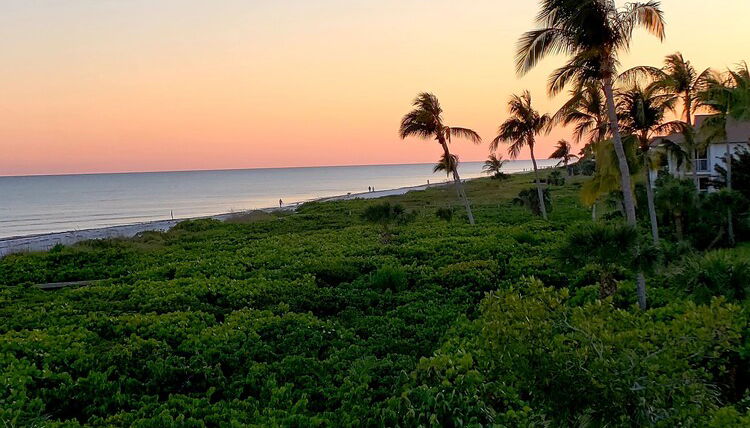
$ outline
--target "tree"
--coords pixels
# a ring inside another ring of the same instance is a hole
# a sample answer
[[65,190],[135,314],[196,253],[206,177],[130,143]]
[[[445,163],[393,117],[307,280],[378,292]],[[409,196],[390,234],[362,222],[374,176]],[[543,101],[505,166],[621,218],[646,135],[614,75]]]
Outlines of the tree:
[[618,8],[613,0],[543,0],[537,19],[540,28],[525,33],[520,39],[516,57],[518,74],[524,74],[531,70],[546,56],[558,53],[566,54],[571,57],[564,66],[558,69],[550,76],[548,88],[551,95],[557,94],[571,83],[577,90],[588,84],[597,83],[601,86],[605,96],[610,129],[621,175],[623,198],[628,224],[636,225],[635,204],[630,179],[630,174],[619,128],[614,96],[613,83],[617,74],[618,54],[629,49],[635,28],[642,27],[660,39],[664,38],[664,18],[658,1],[653,1],[629,3],[622,8]]
[[[448,146],[453,137],[464,138],[469,140],[476,144],[481,144],[481,137],[471,129],[459,127],[451,127],[444,124],[442,116],[443,112],[438,99],[434,94],[423,92],[416,97],[411,105],[415,108],[405,115],[401,121],[399,132],[400,138],[415,137],[426,139],[432,138],[438,142],[443,150],[443,159],[451,159],[451,154]],[[455,164],[450,172],[454,179],[458,193],[465,206],[470,224],[475,224],[469,200],[465,192]]]
[[[491,150],[495,151],[501,142],[511,144],[508,151],[511,158],[516,159],[524,146],[529,148],[534,171],[538,197],[540,201],[544,200],[542,184],[539,178],[538,168],[534,152],[535,140],[537,135],[548,130],[552,119],[548,114],[541,115],[533,108],[531,95],[527,90],[521,95],[513,95],[508,104],[510,116],[498,129],[498,134],[491,143]],[[545,204],[540,204],[541,212],[543,219],[547,220],[547,212]]]
[[[707,143],[724,140],[726,144],[726,184],[728,190],[732,191],[732,166],[733,156],[726,129],[729,119],[740,120],[750,119],[750,71],[746,63],[742,63],[734,70],[729,70],[724,74],[711,73],[707,78],[706,87],[699,95],[702,104],[710,109],[712,113],[704,122],[700,131],[706,138]],[[731,209],[727,213],[728,235],[731,246],[735,243],[733,220]]]
[[500,178],[504,176],[504,173],[502,172],[502,168],[507,161],[503,159],[502,155],[498,157],[493,152],[484,163],[482,169],[485,174],[491,175],[495,178]]
[[560,159],[557,166],[563,165],[565,168],[569,176],[572,175],[569,167],[567,166],[572,159],[576,159],[580,158],[576,155],[571,153],[572,145],[568,141],[563,139],[558,141],[555,151],[550,155],[549,159]]
[[643,166],[649,216],[653,241],[656,246],[659,242],[658,227],[653,188],[651,181],[651,172],[658,163],[654,161],[655,156],[651,144],[653,136],[667,131],[680,130],[684,127],[681,121],[664,122],[665,115],[670,110],[674,110],[675,99],[670,94],[661,94],[653,87],[643,88],[636,84],[630,89],[618,94],[618,114],[623,132],[633,136],[638,140],[640,162]]
[[699,189],[699,182],[695,165],[693,164],[695,153],[699,148],[696,143],[694,128],[693,117],[701,104],[699,96],[700,91],[704,89],[707,79],[711,73],[709,68],[699,74],[691,63],[685,59],[681,53],[677,52],[666,57],[662,68],[647,66],[635,67],[623,73],[621,77],[629,81],[633,81],[642,75],[652,80],[649,88],[661,94],[669,95],[675,101],[679,101],[682,106],[682,118],[687,126],[683,130],[686,148],[689,155],[694,185]]

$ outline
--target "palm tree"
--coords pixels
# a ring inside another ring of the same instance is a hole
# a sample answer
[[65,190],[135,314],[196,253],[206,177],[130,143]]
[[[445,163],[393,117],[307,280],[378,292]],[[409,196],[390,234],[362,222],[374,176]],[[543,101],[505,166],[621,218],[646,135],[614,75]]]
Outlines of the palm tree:
[[[491,143],[491,150],[495,151],[501,142],[512,143],[508,151],[512,159],[516,159],[523,147],[529,146],[534,172],[539,201],[544,201],[543,190],[539,177],[537,164],[534,152],[535,141],[536,135],[549,129],[552,120],[548,114],[540,115],[532,106],[532,100],[529,92],[525,90],[522,95],[513,95],[509,102],[509,111],[511,116],[498,128],[498,134]],[[540,207],[543,218],[547,220],[547,214],[545,204],[541,202]]]
[[[443,111],[437,97],[433,94],[424,92],[419,94],[412,103],[413,109],[402,118],[398,135],[403,139],[411,136],[426,139],[432,138],[438,142],[443,150],[443,159],[453,159],[448,146],[453,137],[465,138],[476,144],[481,144],[481,137],[471,129],[459,127],[451,127],[444,124],[442,116]],[[465,206],[470,224],[475,223],[470,204],[462,185],[460,177],[457,170],[456,163],[452,163],[450,172],[454,179],[458,193]]]
[[697,148],[695,138],[693,117],[701,104],[698,93],[704,88],[710,73],[710,68],[699,74],[691,63],[685,59],[679,51],[666,57],[662,68],[647,66],[635,67],[623,73],[621,77],[628,81],[633,81],[641,76],[645,76],[653,80],[649,87],[660,93],[669,95],[682,104],[682,118],[686,124],[683,134],[685,138],[686,148],[690,154],[692,175],[696,188],[700,188],[696,168],[693,162]]
[[658,225],[654,200],[654,196],[650,173],[653,169],[654,163],[654,152],[651,145],[654,134],[660,134],[669,131],[680,130],[684,127],[682,121],[673,121],[664,123],[664,118],[667,112],[674,109],[675,98],[668,94],[660,94],[655,87],[651,86],[645,89],[637,85],[618,95],[618,114],[623,132],[636,138],[638,143],[640,158],[643,168],[653,243],[658,246],[659,240]]
[[459,159],[457,155],[451,154],[447,155],[443,154],[438,162],[434,165],[433,169],[433,173],[441,172],[445,172],[449,178],[455,168],[456,170],[459,163]]
[[[726,175],[727,189],[732,191],[732,165],[733,155],[726,130],[729,119],[744,120],[750,118],[750,71],[746,63],[742,63],[734,70],[729,70],[723,75],[713,73],[707,78],[706,88],[698,95],[703,104],[713,112],[703,123],[701,132],[706,136],[706,140],[709,144],[714,141],[723,139],[726,143]],[[731,208],[728,212],[728,236],[731,245],[735,240]]]
[[552,54],[561,53],[569,55],[570,60],[550,76],[548,89],[551,95],[557,94],[570,84],[579,89],[590,83],[600,83],[605,96],[610,129],[619,166],[627,221],[631,225],[636,225],[635,204],[630,179],[630,174],[618,124],[613,87],[620,52],[628,50],[635,28],[642,27],[659,38],[664,39],[664,18],[658,1],[628,3],[622,8],[617,7],[614,0],[542,0],[537,20],[540,28],[525,33],[520,40],[516,57],[518,74],[524,74],[531,70],[545,57]]
[[493,153],[488,156],[488,159],[485,161],[482,169],[485,174],[496,176],[500,176],[502,173],[502,168],[506,162],[502,156],[497,156]]
[[566,126],[575,124],[573,137],[577,143],[584,141],[584,148],[582,152],[593,144],[606,139],[608,135],[608,123],[605,97],[600,85],[588,83],[579,89],[570,90],[570,98],[558,111],[553,117],[554,123]]
[[555,151],[550,155],[549,159],[561,159],[556,166],[564,165],[565,168],[569,176],[572,175],[571,171],[568,167],[569,162],[573,159],[577,159],[580,158],[576,155],[571,153],[572,147],[571,143],[563,139],[558,141]]

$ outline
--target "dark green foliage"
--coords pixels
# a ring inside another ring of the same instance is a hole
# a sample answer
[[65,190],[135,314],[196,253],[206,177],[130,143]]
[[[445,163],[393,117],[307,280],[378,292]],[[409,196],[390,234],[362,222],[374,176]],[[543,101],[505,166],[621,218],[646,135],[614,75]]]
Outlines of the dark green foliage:
[[616,281],[624,272],[631,271],[635,272],[649,270],[655,262],[658,256],[655,249],[640,242],[640,238],[637,230],[626,225],[618,224],[595,223],[577,226],[572,229],[560,250],[560,258],[576,267],[589,269],[593,272],[597,272],[599,277],[600,296],[605,297],[613,295],[617,289]]
[[[405,214],[411,221],[390,220],[412,210],[449,205],[456,195],[450,186],[391,198],[386,217],[399,229],[385,246],[377,229],[360,215],[376,202],[359,200],[304,204],[297,213],[232,223],[207,221],[189,222],[167,233],[148,233],[134,239],[89,242],[44,253],[16,255],[0,259],[0,419],[7,426],[465,426],[746,426],[749,342],[747,335],[747,246],[704,257],[684,244],[670,244],[661,260],[670,264],[648,274],[651,310],[635,311],[633,274],[648,247],[624,250],[640,237],[621,231],[574,237],[575,250],[564,251],[571,234],[598,227],[578,202],[579,176],[554,191],[555,212],[546,223],[511,203],[512,196],[529,185],[530,175],[513,176],[500,186],[489,178],[468,183],[478,218],[477,226],[444,221],[432,215]],[[611,300],[598,300],[599,261],[610,265],[619,290]],[[34,282],[98,279],[93,285],[45,292],[30,286]]]
[[376,290],[381,290],[402,291],[406,289],[408,285],[407,273],[402,268],[388,265],[379,269],[371,274],[370,283],[371,287]]
[[445,207],[441,207],[436,210],[436,217],[445,221],[449,222],[451,221],[453,217],[454,211],[452,208]]
[[[732,188],[742,194],[746,199],[750,199],[750,151],[745,147],[738,147],[733,155],[732,170]],[[726,185],[727,170],[721,165],[716,165],[715,168],[721,177],[715,184],[722,187]]]
[[590,176],[594,175],[596,168],[596,164],[594,160],[589,157],[586,157],[571,165],[572,170],[574,175],[579,175]]
[[556,169],[551,172],[550,173],[547,178],[547,182],[549,185],[556,186],[561,186],[565,184],[565,177],[564,177],[559,169]]
[[[739,307],[716,300],[707,306],[677,304],[640,314],[614,308],[599,301],[571,307],[567,291],[545,288],[537,281],[528,281],[517,288],[491,293],[482,301],[480,318],[455,330],[433,357],[422,360],[400,399],[392,403],[400,409],[402,425],[409,426],[431,422],[440,426],[456,426],[461,424],[512,426],[533,426],[549,424],[553,426],[676,426],[687,420],[699,426],[717,416],[721,393],[711,384],[727,376],[726,366],[741,348],[744,321]],[[728,421],[740,420],[740,413],[729,410]]]
[[[536,188],[530,188],[520,192],[513,202],[518,205],[522,206],[532,211],[533,215],[541,216],[541,206],[539,200],[538,192]],[[551,212],[551,201],[549,189],[545,188],[543,191],[544,202],[548,212]]]
[[734,301],[741,301],[750,297],[750,258],[722,250],[718,250],[698,256],[692,256],[687,258],[669,272],[669,287],[683,291],[697,302],[704,303],[709,302],[713,296],[723,296]]
[[506,180],[510,178],[510,175],[500,171],[495,173],[490,177],[492,179],[501,181]]

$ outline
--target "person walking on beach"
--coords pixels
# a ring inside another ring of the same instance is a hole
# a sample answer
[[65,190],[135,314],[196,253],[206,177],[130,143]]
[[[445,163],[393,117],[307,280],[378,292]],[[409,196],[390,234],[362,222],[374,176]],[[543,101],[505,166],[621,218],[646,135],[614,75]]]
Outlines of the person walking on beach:
[[283,203],[282,199],[279,199],[279,207],[282,208]]
[[368,186],[368,192],[371,192],[371,186]]

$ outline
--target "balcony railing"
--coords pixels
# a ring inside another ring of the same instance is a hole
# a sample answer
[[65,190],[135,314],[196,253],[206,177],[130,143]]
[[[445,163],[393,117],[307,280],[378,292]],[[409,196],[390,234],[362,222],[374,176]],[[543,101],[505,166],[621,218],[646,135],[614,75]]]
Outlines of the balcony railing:
[[695,163],[695,168],[697,172],[707,172],[708,170],[708,159],[697,159],[693,162]]

